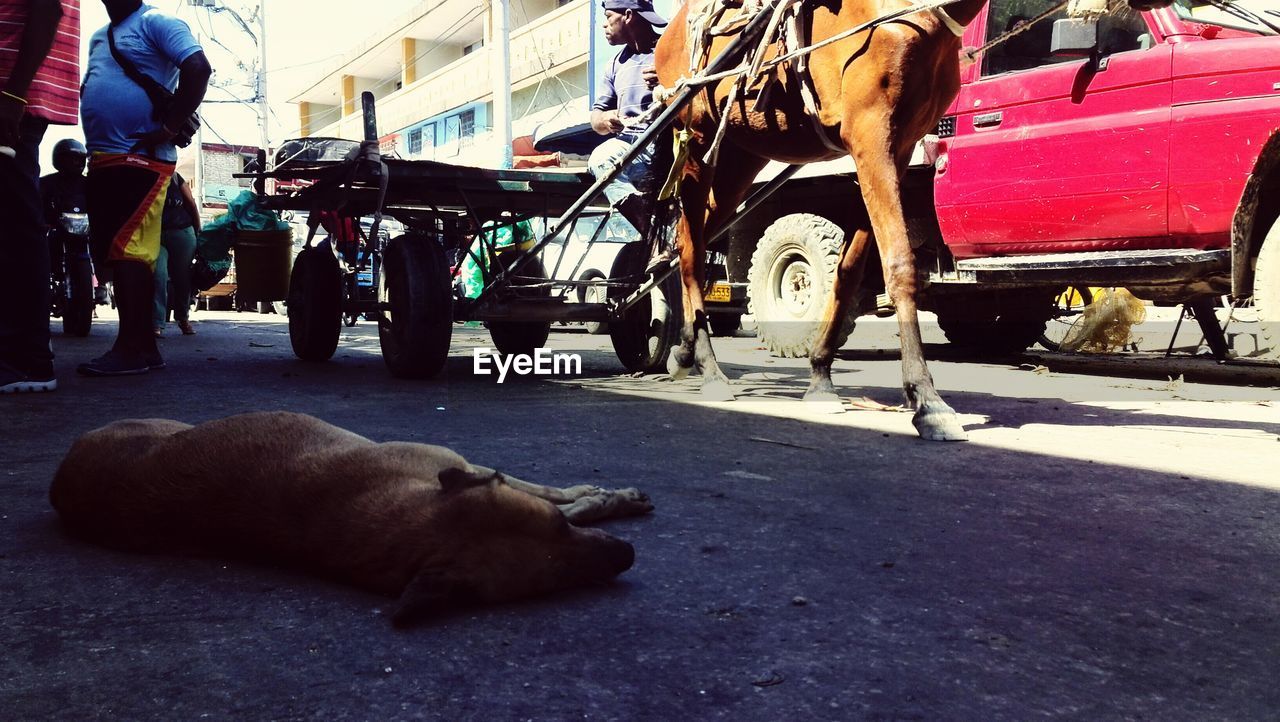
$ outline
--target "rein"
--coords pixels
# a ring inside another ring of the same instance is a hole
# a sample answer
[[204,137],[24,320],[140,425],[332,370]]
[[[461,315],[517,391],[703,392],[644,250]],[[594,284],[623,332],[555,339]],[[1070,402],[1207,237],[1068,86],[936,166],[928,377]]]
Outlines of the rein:
[[1034,25],[1054,14],[1069,4],[1072,0],[1062,0],[1021,25],[1001,34],[979,47],[966,50],[961,56],[969,63],[975,62],[979,55],[1030,29]]

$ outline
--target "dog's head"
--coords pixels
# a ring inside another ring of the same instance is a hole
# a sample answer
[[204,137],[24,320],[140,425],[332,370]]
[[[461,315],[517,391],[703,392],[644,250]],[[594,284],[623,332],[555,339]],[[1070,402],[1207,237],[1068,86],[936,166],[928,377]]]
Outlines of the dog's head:
[[509,487],[499,475],[456,470],[441,472],[442,494],[436,518],[438,524],[456,534],[442,554],[433,555],[403,592],[392,620],[398,625],[406,625],[445,610],[467,604],[503,602],[579,587],[605,584],[631,567],[635,557],[632,545],[598,530],[572,526],[554,504]]

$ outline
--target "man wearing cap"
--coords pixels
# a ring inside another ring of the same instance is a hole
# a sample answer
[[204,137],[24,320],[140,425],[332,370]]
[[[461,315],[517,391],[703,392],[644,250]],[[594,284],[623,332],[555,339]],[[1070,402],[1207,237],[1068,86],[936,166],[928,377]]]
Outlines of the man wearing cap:
[[[655,12],[651,0],[604,0],[604,34],[608,44],[623,46],[607,68],[601,80],[598,95],[591,112],[591,126],[598,134],[611,136],[594,150],[587,163],[597,178],[606,174],[626,153],[648,126],[639,120],[653,101],[653,88],[658,84],[653,51],[660,36],[654,27],[664,27],[668,22]],[[655,169],[656,143],[650,143],[604,191],[607,198],[643,236],[648,230],[651,216],[651,197],[663,179]]]

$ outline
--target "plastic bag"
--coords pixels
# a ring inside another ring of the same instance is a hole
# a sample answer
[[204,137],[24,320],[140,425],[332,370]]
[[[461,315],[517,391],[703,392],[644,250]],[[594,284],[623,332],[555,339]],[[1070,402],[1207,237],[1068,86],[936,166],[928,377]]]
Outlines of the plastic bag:
[[1124,288],[1111,288],[1101,290],[1072,326],[1061,343],[1060,348],[1065,351],[1101,353],[1123,349],[1131,343],[1132,326],[1140,324],[1145,320],[1145,305]]
[[498,224],[493,221],[487,221],[481,228],[459,267],[459,277],[463,287],[463,293],[466,298],[477,298],[483,290],[485,276],[493,273],[486,273],[490,268],[491,259],[489,255],[491,249],[497,253],[512,249],[524,250],[534,243],[534,234],[528,221]]
[[198,291],[208,291],[222,281],[228,274],[231,264],[230,260],[218,262],[210,262],[203,258],[197,250],[190,268],[190,286]]

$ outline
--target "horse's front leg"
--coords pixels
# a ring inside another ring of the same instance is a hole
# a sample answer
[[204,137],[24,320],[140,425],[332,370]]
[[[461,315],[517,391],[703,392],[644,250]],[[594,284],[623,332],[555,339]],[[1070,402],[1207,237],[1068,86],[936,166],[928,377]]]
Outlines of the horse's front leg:
[[839,404],[840,400],[831,379],[831,369],[844,320],[851,310],[851,304],[858,299],[865,267],[866,249],[872,234],[866,229],[857,229],[843,249],[830,297],[816,342],[810,354],[811,373],[809,386],[804,396],[804,401],[823,404]]
[[[922,439],[939,441],[956,441],[967,440],[967,435],[960,424],[956,412],[939,396],[925,361],[917,308],[917,278],[913,252],[906,237],[904,221],[900,233],[889,234],[889,241],[881,240],[880,232],[876,233],[877,243],[881,254],[886,285],[890,298],[896,309],[900,340],[903,387],[906,400],[915,410],[913,423]],[[898,225],[887,221],[890,227]]]
[[734,398],[728,379],[720,368],[711,345],[709,323],[702,291],[703,279],[705,275],[705,251],[700,238],[695,242],[696,235],[689,233],[689,217],[682,215],[678,228],[680,260],[680,273],[684,296],[684,323],[679,347],[673,350],[667,367],[673,379],[682,379],[695,367],[703,376],[701,394],[709,400],[730,400]]
[[727,141],[719,157],[719,167],[712,168],[697,160],[703,153],[692,153],[681,186],[681,217],[676,231],[681,258],[680,269],[685,295],[685,319],[681,346],[673,352],[669,366],[673,378],[681,378],[695,366],[703,376],[702,395],[711,400],[733,400],[733,394],[728,379],[719,366],[712,348],[710,328],[702,291],[706,273],[706,238],[732,218],[755,178],[767,162],[763,159],[732,147]]
[[[681,275],[681,285],[682,309],[680,341],[672,350],[667,362],[667,370],[673,381],[684,380],[694,368],[694,325],[693,318],[689,313],[692,303],[687,289]],[[684,245],[678,245],[679,249]]]
[[857,128],[859,144],[855,147],[852,138],[848,142],[856,148],[855,157],[864,198],[881,260],[887,292],[896,309],[900,339],[903,387],[906,400],[915,410],[913,423],[921,437],[928,440],[951,441],[967,439],[956,413],[938,394],[924,358],[917,308],[917,271],[913,252],[908,239],[900,189],[900,170],[892,155],[884,151],[892,146],[887,137],[875,135],[886,133],[884,121],[868,114],[869,121]]
[[695,356],[697,312],[702,309],[701,287],[697,282],[695,263],[700,254],[697,248],[709,190],[702,180],[703,167],[695,159],[691,159],[686,166],[681,182],[679,214],[675,230],[675,245],[680,257],[680,264],[677,270],[681,281],[683,319],[679,344],[672,351],[668,361],[668,371],[673,380],[683,380],[695,368]]

